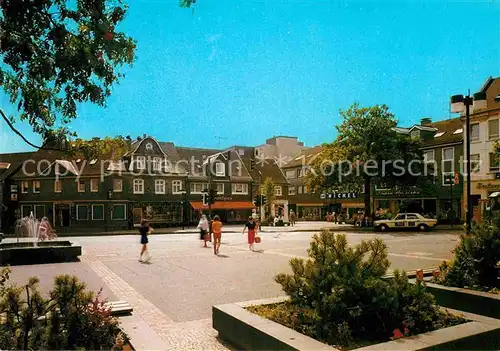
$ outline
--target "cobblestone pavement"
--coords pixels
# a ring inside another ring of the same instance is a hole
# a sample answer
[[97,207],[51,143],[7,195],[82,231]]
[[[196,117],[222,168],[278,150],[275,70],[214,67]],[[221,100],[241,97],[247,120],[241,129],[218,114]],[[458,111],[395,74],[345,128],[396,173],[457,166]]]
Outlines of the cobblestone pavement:
[[[288,261],[293,257],[307,257],[307,250],[313,232],[293,232],[279,231],[262,233],[263,241],[258,245],[259,253],[249,252],[245,236],[235,231],[223,234],[220,257],[215,256],[211,248],[203,249],[197,239],[198,234],[151,235],[149,249],[153,258],[151,264],[138,263],[139,248],[138,236],[73,237],[71,241],[82,246],[83,252],[80,263],[13,267],[12,278],[16,281],[22,281],[30,275],[41,275],[44,281],[50,282],[50,277],[62,273],[79,275],[93,291],[103,286],[103,294],[111,300],[125,300],[134,308],[133,319],[123,324],[137,336],[142,337],[140,350],[228,350],[228,346],[221,343],[211,325],[211,305],[273,297],[283,294],[273,279],[278,272],[290,272]],[[380,237],[386,241],[392,268],[411,270],[438,266],[443,259],[450,259],[458,240],[458,232],[439,232],[426,233],[345,233],[350,244],[356,244],[365,239]]]

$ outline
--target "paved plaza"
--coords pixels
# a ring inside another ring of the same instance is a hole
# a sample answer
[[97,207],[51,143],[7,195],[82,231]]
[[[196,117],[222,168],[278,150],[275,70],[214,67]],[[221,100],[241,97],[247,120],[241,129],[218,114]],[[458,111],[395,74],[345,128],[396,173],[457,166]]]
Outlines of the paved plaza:
[[[34,274],[41,278],[41,290],[47,293],[55,275],[67,273],[79,276],[93,290],[103,289],[103,295],[110,300],[124,300],[130,303],[134,309],[133,316],[123,318],[124,327],[131,336],[137,349],[178,350],[225,350],[229,347],[218,341],[211,325],[211,305],[271,297],[283,294],[273,279],[278,272],[291,272],[288,263],[291,257],[306,257],[310,239],[314,232],[295,232],[282,228],[266,228],[261,244],[256,245],[261,252],[250,252],[246,243],[246,235],[241,235],[241,228],[231,227],[230,231],[223,234],[220,256],[214,256],[212,248],[202,248],[195,233],[152,235],[150,241],[151,264],[138,263],[139,245],[139,235],[76,237],[70,240],[83,247],[82,262],[12,267],[12,281],[21,283]],[[392,267],[407,270],[436,267],[443,261],[452,257],[452,251],[459,239],[459,232],[442,230],[426,233],[405,232],[401,233],[359,233],[344,231],[351,245],[366,239],[382,237],[388,245]]]

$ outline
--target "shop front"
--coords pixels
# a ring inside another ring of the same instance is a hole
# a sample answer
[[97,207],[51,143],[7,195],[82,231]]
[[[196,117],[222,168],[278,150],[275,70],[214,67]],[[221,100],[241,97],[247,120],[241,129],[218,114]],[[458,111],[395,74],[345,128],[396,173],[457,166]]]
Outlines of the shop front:
[[[491,196],[495,193],[500,191],[500,180],[492,179],[493,180],[472,181],[471,188],[471,199],[473,211],[473,221],[479,222],[483,219],[486,212],[490,206],[490,202]],[[465,197],[463,203],[465,207],[467,203]],[[465,192],[463,196],[466,196]],[[464,206],[464,212],[466,209]]]
[[[254,204],[249,201],[216,201],[211,207],[212,216],[218,215],[223,223],[242,223],[247,221],[250,216],[252,216],[252,212],[255,208]],[[202,214],[209,215],[209,209],[208,205],[204,205],[202,201],[191,201],[190,204],[192,209],[191,214],[191,222],[197,223]]]
[[160,227],[165,226],[171,226],[183,224],[183,204],[180,202],[135,202],[131,204],[133,224],[136,227],[140,226],[142,220],[146,220],[152,224]]
[[307,221],[318,221],[322,219],[322,210],[323,204],[321,203],[298,203],[300,204],[296,204],[296,212],[298,220]]

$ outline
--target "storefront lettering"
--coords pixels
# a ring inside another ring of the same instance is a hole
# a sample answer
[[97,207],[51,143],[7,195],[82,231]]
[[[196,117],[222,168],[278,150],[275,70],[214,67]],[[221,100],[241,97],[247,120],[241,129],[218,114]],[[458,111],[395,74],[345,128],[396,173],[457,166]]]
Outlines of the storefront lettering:
[[477,189],[500,189],[500,184],[487,183],[487,184],[482,183],[478,183],[477,185]]
[[422,192],[418,189],[395,189],[397,190],[391,189],[383,189],[379,190],[376,190],[376,195],[383,196],[399,195],[398,196],[404,195],[402,196],[409,195],[418,195]]
[[324,193],[320,195],[320,198],[323,199],[350,199],[357,198],[359,197],[359,193],[353,192],[349,193]]
[[215,199],[217,201],[231,201],[233,200],[232,197],[226,196],[216,196]]

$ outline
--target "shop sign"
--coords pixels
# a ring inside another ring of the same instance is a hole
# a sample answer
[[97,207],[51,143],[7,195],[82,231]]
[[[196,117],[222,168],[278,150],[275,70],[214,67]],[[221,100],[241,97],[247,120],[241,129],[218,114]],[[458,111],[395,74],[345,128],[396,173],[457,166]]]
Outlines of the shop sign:
[[217,201],[231,201],[233,200],[232,197],[226,196],[216,196],[215,199]]
[[417,195],[421,194],[421,190],[415,187],[410,187],[412,188],[402,188],[384,189],[380,189],[375,191],[377,196],[400,196]]
[[490,183],[485,184],[483,183],[478,183],[477,185],[477,189],[500,189],[500,183],[496,184]]
[[347,193],[333,193],[321,194],[320,198],[323,199],[327,198],[328,199],[350,199],[357,198],[359,197],[359,193],[354,192],[351,192]]

